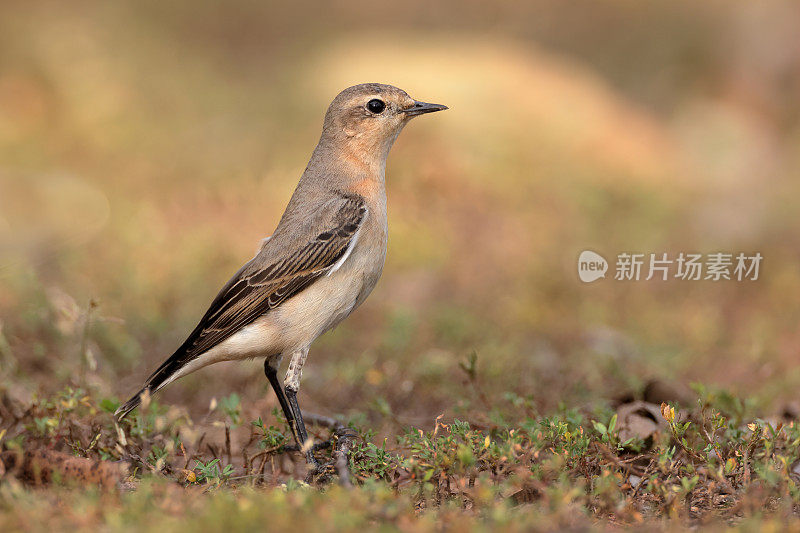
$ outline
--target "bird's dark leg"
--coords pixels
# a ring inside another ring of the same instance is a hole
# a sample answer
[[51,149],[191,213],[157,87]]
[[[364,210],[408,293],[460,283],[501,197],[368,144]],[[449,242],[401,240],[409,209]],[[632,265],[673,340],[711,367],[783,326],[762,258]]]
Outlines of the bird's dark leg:
[[[304,445],[308,441],[308,437],[303,418],[297,399],[297,392],[288,387],[285,392],[289,404],[293,412],[297,433],[299,437],[299,445],[302,451]],[[306,458],[308,463],[316,467],[319,464],[313,454],[313,451],[310,447],[306,452]]]
[[[269,359],[265,361],[265,374],[277,397],[282,410],[291,430],[298,449],[302,451],[303,447],[308,439],[307,433],[301,412],[296,397],[297,392],[287,388],[285,392],[277,377],[277,369],[270,365]],[[307,462],[312,465],[317,466],[317,462],[313,455],[313,450],[309,449],[306,453]]]
[[[287,400],[292,410],[300,446],[302,450],[308,439],[302,413],[297,402],[297,395],[302,369],[308,354],[308,347],[293,351],[288,367],[286,377],[284,381],[284,388]],[[305,451],[308,463],[315,467],[319,466],[313,454],[313,449],[310,448]]]
[[304,440],[300,440],[295,422],[295,418],[291,407],[287,400],[286,396],[277,376],[277,369],[270,365],[270,360],[266,359],[264,367],[266,376],[277,397],[282,410],[295,440],[299,448],[302,448]]

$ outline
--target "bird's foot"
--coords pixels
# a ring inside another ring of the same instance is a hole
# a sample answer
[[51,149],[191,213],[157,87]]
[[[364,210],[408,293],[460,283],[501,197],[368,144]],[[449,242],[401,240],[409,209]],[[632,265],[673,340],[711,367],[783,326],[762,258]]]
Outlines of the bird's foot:
[[338,475],[340,485],[347,487],[352,487],[352,483],[349,468],[349,454],[353,441],[357,434],[354,430],[344,427],[339,427],[335,429],[334,434],[330,440],[324,443],[334,446],[331,456],[331,460],[325,463],[321,464],[312,465],[306,478],[306,483],[326,484],[330,482],[334,475]]

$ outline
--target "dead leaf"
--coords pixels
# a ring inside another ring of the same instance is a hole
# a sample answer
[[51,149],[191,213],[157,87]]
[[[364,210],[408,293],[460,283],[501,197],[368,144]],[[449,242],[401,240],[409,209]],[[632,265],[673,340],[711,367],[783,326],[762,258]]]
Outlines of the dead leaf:
[[5,475],[11,475],[26,483],[37,485],[47,484],[55,482],[94,485],[110,488],[114,487],[127,473],[127,466],[122,463],[94,460],[86,458],[75,457],[66,453],[45,449],[13,451],[7,451],[0,454],[0,460],[5,470]]
[[619,438],[622,443],[631,438],[638,438],[644,440],[646,446],[652,445],[652,436],[658,431],[662,429],[666,429],[666,425],[660,415],[660,410],[657,405],[640,401],[635,401],[630,403],[624,404],[617,408],[617,426],[619,429]]

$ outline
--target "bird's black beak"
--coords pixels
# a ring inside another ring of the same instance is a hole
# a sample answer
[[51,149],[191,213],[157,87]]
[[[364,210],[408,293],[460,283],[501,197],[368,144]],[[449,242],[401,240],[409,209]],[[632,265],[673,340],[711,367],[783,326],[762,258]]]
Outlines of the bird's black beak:
[[448,107],[444,105],[438,104],[415,101],[415,104],[411,107],[401,110],[401,112],[411,117],[419,115],[448,109]]

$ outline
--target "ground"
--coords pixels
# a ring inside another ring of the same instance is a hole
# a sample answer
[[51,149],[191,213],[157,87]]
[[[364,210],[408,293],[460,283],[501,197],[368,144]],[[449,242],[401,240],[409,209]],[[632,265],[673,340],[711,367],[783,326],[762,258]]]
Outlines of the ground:
[[[287,448],[288,429],[278,411],[251,421],[243,420],[240,399],[235,393],[220,400],[197,425],[179,409],[164,407],[153,401],[121,425],[122,438],[110,417],[117,403],[107,399],[98,401],[81,389],[69,388],[52,397],[21,406],[5,395],[2,404],[5,473],[1,487],[4,529],[103,527],[114,529],[244,529],[264,525],[332,530],[379,525],[388,530],[496,529],[533,530],[600,528],[628,525],[662,529],[720,524],[754,527],[797,525],[800,429],[793,420],[749,418],[749,406],[732,396],[698,388],[699,400],[693,409],[635,401],[590,412],[564,408],[548,416],[538,415],[531,399],[511,394],[484,407],[486,412],[474,422],[437,416],[430,431],[398,424],[395,436],[381,439],[354,419],[345,422],[355,430],[347,468],[312,479],[300,454]],[[470,385],[480,397],[475,359],[463,365]],[[331,454],[327,447],[316,454],[324,463]],[[313,431],[319,442],[328,438],[327,431]]]

